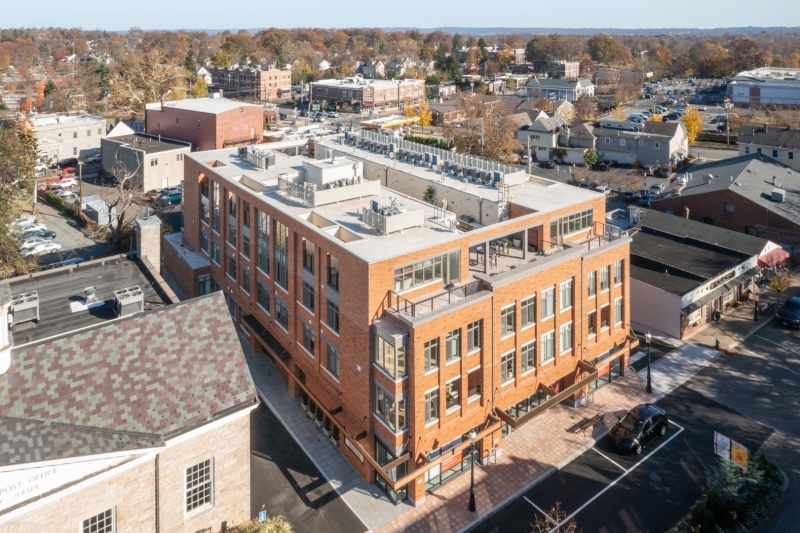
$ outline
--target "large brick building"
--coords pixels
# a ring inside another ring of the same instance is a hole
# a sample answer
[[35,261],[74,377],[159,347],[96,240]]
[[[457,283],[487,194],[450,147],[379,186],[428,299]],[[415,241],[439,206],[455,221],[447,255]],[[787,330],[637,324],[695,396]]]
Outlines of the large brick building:
[[800,177],[794,170],[762,153],[752,153],[727,159],[705,163],[692,167],[690,172],[680,177],[664,194],[651,201],[651,208],[657,210],[769,240],[779,245],[791,255],[796,263],[800,260]]
[[[172,293],[145,259],[117,256],[39,273],[0,283],[0,429],[0,532],[53,533],[175,532],[220,531],[250,519],[250,413],[256,406],[256,394],[240,343],[223,298],[219,293],[176,304]],[[153,231],[158,244],[159,224]]]
[[226,93],[237,98],[253,98],[259,101],[268,101],[288,97],[291,93],[291,78],[292,74],[290,66],[280,69],[275,68],[247,67],[234,66],[229,68],[223,67],[209,67],[213,90],[222,90]]
[[342,79],[326,79],[312,83],[311,97],[314,102],[320,102],[326,105],[335,105],[346,104],[354,106],[356,110],[379,111],[395,109],[402,110],[407,102],[415,104],[421,99],[426,97],[426,90],[424,80],[411,79],[395,80],[385,80],[365,79],[360,76],[354,76]]
[[629,238],[604,226],[605,196],[526,174],[515,168],[364,131],[357,136],[315,144],[315,160],[268,151],[269,146],[189,155],[186,162],[183,252],[165,255],[164,267],[189,295],[205,290],[207,273],[224,292],[231,309],[255,347],[276,363],[293,395],[297,395],[355,469],[369,482],[376,482],[392,498],[422,502],[427,492],[470,465],[468,432],[475,430],[481,460],[501,451],[503,435],[561,401],[581,402],[589,391],[623,373],[632,342],[629,332]]
[[191,99],[148,104],[146,108],[146,133],[153,135],[158,135],[191,143],[194,151],[204,151],[224,148],[232,146],[260,143],[263,139],[264,121],[264,108],[260,105],[239,102],[216,96],[207,98]]

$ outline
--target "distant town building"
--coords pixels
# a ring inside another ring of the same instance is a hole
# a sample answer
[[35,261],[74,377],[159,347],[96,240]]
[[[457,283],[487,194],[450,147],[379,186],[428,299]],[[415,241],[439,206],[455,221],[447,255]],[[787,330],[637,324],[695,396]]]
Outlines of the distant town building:
[[321,102],[332,105],[347,104],[351,105],[358,109],[381,111],[381,110],[402,109],[407,101],[415,104],[421,99],[426,97],[424,80],[411,79],[399,80],[369,80],[359,76],[354,76],[339,80],[335,79],[326,79],[312,83],[312,97],[315,102]]
[[235,66],[230,68],[222,67],[210,67],[213,89],[220,89],[228,96],[238,98],[252,98],[259,101],[268,101],[280,98],[288,98],[291,92],[291,66],[280,69],[274,68],[263,68],[258,66],[248,67]]
[[562,79],[532,78],[526,86],[528,96],[535,98],[549,98],[555,100],[565,100],[573,102],[582,96],[593,97],[595,93],[595,86],[589,79]]
[[800,130],[790,127],[781,128],[765,124],[761,127],[745,125],[740,126],[737,138],[737,142],[740,155],[761,153],[786,165],[797,171],[800,171]]
[[767,104],[800,106],[800,69],[792,68],[762,67],[753,70],[741,72],[728,81],[728,94],[733,103],[739,105],[763,105]]

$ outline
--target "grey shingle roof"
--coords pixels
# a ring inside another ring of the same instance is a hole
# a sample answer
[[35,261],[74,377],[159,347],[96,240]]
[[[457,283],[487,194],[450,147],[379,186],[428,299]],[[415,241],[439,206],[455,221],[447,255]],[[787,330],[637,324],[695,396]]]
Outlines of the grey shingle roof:
[[[81,446],[71,453],[100,453],[108,448],[109,443],[92,432],[98,430],[170,437],[210,421],[217,416],[252,404],[256,399],[255,389],[233,324],[221,292],[210,295],[21,348],[12,351],[11,369],[0,380],[0,417],[19,419],[29,423],[42,421],[86,429],[80,437],[50,435],[57,442],[81,442]],[[18,442],[31,437],[32,426],[10,425],[6,420],[3,428]],[[48,459],[52,453],[43,448],[37,453]],[[8,450],[8,458],[22,459]]]
[[765,132],[764,127],[746,126],[741,126],[737,138],[740,144],[745,143],[795,150],[800,150],[800,130],[789,128],[768,128]]
[[665,122],[645,121],[643,124],[643,133],[662,135],[674,137],[678,131],[678,129],[683,127],[677,122]]
[[[713,193],[726,190],[736,193],[769,210],[770,214],[782,216],[795,223],[800,219],[800,176],[785,165],[762,154],[748,154],[727,159],[700,164],[692,167],[690,172],[692,178],[681,192],[681,196]],[[780,188],[786,191],[784,202],[773,202],[772,191],[776,186],[771,183],[774,176]],[[658,201],[676,197],[676,193],[671,191],[667,194],[652,201],[656,206]],[[709,180],[707,176],[715,176]]]

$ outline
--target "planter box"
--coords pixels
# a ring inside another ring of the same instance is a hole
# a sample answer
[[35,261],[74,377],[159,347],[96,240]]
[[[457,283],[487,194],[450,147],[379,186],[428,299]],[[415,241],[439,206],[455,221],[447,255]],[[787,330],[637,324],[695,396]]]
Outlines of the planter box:
[[314,419],[315,415],[309,409],[307,412],[306,410],[307,417],[310,419]]
[[323,427],[322,428],[322,432],[328,437],[330,437],[332,433],[332,430],[327,429]]
[[332,436],[329,437],[329,438],[332,444],[337,447],[339,446],[339,442],[338,439],[337,439]]
[[323,426],[323,420],[317,419],[315,419],[315,422],[318,427],[322,428]]
[[307,413],[309,410],[309,405],[301,402],[301,406],[303,410]]

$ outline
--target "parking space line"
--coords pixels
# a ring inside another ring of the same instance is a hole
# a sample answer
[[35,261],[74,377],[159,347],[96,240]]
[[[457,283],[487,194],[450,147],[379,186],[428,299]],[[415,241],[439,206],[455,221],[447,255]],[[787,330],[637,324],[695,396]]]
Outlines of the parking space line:
[[624,471],[622,472],[628,472],[628,470],[606,455],[598,450],[595,446],[590,449],[592,449],[612,463],[618,467]]
[[772,360],[768,357],[757,354],[747,349],[743,348],[741,350],[745,352],[754,357],[761,359],[766,362],[771,364],[796,375],[800,375],[800,373]]
[[771,340],[759,335],[756,335],[756,337],[767,342],[774,344],[774,345],[782,347],[782,345],[781,344]]
[[539,507],[530,500],[527,496],[523,496],[524,499],[537,510],[544,515],[547,519],[558,527],[558,526],[557,522]]
[[680,428],[680,430],[674,434],[632,467],[623,474],[608,485],[585,503],[575,511],[566,517],[547,533],[555,533],[559,528],[570,520],[581,511],[624,478],[656,453],[663,447],[684,431],[684,428],[670,421],[670,424]]

